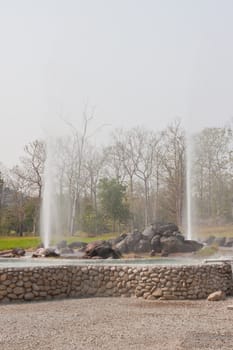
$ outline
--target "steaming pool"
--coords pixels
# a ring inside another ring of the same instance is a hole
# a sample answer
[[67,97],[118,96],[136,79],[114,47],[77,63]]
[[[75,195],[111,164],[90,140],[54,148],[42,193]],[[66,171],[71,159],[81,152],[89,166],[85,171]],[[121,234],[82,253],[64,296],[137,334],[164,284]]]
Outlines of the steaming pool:
[[40,258],[22,257],[20,258],[0,258],[0,268],[21,268],[38,267],[61,266],[69,266],[102,265],[135,265],[145,265],[149,266],[168,265],[196,265],[204,262],[202,259],[196,259],[184,257],[166,258],[143,258],[135,259],[137,258],[127,259],[85,259],[63,258]]

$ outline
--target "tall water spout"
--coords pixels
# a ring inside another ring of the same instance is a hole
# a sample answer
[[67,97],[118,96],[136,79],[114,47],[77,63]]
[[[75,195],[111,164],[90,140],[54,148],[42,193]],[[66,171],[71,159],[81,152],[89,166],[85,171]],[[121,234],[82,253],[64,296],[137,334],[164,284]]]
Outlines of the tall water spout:
[[187,132],[186,147],[186,213],[187,229],[186,227],[187,233],[187,239],[190,240],[192,239],[192,203],[191,196],[192,198],[191,185],[191,138],[189,134]]
[[43,190],[42,199],[42,203],[40,221],[40,234],[44,247],[47,248],[50,246],[51,242],[52,220],[53,190],[53,173],[52,168],[53,170],[52,161],[52,149],[51,140],[48,140],[46,150],[46,157],[44,173]]

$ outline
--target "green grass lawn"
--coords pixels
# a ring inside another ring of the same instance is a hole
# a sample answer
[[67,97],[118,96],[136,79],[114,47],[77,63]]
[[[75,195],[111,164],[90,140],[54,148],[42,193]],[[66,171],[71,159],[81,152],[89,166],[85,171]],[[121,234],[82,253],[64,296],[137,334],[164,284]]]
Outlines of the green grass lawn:
[[24,249],[35,248],[39,245],[41,241],[39,237],[0,237],[0,250],[9,250],[15,248],[22,248]]
[[[9,250],[15,248],[31,249],[35,249],[41,242],[41,241],[40,237],[14,237],[0,236],[0,251],[5,250]],[[88,235],[83,233],[79,235],[74,237],[65,237],[64,240],[65,240],[69,243],[77,241],[80,241],[88,243],[91,242],[98,240],[107,240],[116,237],[116,234],[112,233],[104,234],[93,237],[88,237]]]

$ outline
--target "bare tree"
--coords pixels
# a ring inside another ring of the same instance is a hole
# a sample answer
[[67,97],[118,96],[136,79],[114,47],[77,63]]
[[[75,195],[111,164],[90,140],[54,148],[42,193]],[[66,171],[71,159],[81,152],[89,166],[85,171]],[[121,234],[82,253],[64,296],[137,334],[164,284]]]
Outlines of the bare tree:
[[183,206],[185,183],[185,133],[181,126],[180,120],[176,120],[164,130],[162,134],[163,146],[163,150],[162,163],[164,170],[164,186],[163,205],[167,208],[170,219],[174,221],[179,225],[181,225],[182,221]]
[[67,123],[70,127],[72,134],[72,140],[71,142],[69,172],[70,188],[72,199],[71,211],[70,226],[70,232],[73,236],[75,229],[75,222],[76,214],[80,212],[80,196],[83,189],[82,183],[84,172],[84,164],[87,146],[89,137],[88,132],[88,127],[94,115],[94,110],[89,113],[86,105],[83,115],[83,123],[81,132],[72,124],[68,122]]
[[25,146],[24,150],[25,154],[21,159],[20,165],[16,169],[15,167],[15,172],[17,172],[17,175],[26,181],[32,193],[37,193],[37,196],[40,200],[42,192],[42,177],[44,169],[44,165],[46,157],[46,151],[44,141],[36,140],[32,142]]
[[203,219],[218,222],[218,221],[231,216],[231,206],[232,196],[230,195],[232,187],[232,131],[228,126],[223,128],[206,128],[199,133],[195,135],[194,172],[194,177],[195,195],[197,203],[198,215]]

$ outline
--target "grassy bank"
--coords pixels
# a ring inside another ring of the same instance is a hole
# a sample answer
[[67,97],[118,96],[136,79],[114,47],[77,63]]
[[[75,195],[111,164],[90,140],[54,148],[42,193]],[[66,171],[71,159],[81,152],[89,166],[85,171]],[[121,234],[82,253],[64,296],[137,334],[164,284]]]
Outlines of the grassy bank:
[[[11,237],[3,236],[5,237],[0,237],[0,251],[5,250],[9,250],[18,247],[25,249],[35,249],[40,243],[41,245],[41,241],[40,237]],[[65,237],[64,239],[69,243],[77,241],[82,241],[87,243],[98,240],[107,240],[117,236],[116,235],[116,234],[111,233],[107,234],[104,234],[93,237],[88,237],[88,235],[84,233],[81,233],[80,235],[73,237]]]
[[33,249],[37,247],[40,243],[40,238],[38,237],[0,237],[0,250],[8,250],[19,247],[19,248],[28,249],[32,248]]
[[222,237],[233,237],[233,224],[231,225],[213,226],[201,226],[196,228],[196,230],[194,230],[194,234],[199,238],[208,238],[209,236]]

